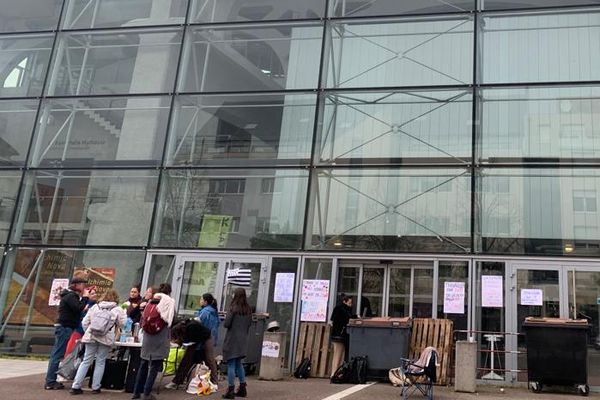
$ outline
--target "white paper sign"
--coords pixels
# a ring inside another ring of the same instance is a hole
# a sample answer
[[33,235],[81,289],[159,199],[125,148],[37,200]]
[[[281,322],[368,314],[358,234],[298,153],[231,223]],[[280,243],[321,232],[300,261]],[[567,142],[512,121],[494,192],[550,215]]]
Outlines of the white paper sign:
[[58,306],[60,303],[60,298],[61,300],[60,294],[63,290],[68,288],[69,284],[69,279],[54,279],[51,286],[48,303],[49,306]]
[[540,289],[521,289],[520,298],[520,305],[543,306],[543,291]]
[[263,341],[262,348],[262,356],[264,357],[275,358],[279,358],[280,346],[277,342],[268,341]]
[[303,280],[301,299],[302,299],[301,314],[301,321],[314,322],[325,322],[327,319],[327,307],[329,295],[329,280]]
[[276,273],[275,285],[274,296],[274,302],[293,302],[294,287],[295,275],[294,273]]
[[445,282],[444,287],[444,294],[443,313],[448,314],[464,314],[465,286],[465,282]]
[[503,276],[487,275],[482,275],[482,307],[503,307]]

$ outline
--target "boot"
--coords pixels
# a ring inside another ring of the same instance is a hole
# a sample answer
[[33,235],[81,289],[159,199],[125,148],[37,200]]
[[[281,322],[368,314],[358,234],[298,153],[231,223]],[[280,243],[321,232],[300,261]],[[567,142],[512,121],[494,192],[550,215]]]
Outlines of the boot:
[[247,385],[244,381],[244,383],[240,383],[240,385],[238,389],[235,393],[235,396],[238,397],[247,397]]
[[235,386],[229,386],[227,392],[221,397],[224,399],[235,399]]

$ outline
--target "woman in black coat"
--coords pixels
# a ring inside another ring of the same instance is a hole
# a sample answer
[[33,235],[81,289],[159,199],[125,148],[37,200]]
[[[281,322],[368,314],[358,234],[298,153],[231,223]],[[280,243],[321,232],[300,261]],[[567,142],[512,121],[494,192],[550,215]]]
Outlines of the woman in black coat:
[[331,340],[333,345],[332,376],[343,362],[348,348],[349,340],[349,336],[346,330],[347,325],[350,319],[357,317],[352,312],[352,298],[343,294],[341,296],[341,301],[334,309],[331,316],[332,325],[331,334]]

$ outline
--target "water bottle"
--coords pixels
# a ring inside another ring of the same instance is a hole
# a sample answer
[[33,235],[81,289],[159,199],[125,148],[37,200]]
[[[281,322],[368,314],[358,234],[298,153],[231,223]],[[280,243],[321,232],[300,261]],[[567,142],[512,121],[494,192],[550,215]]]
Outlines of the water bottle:
[[131,318],[127,318],[126,324],[125,324],[123,332],[126,333],[130,335],[132,331],[132,328],[133,322]]
[[138,342],[139,340],[140,324],[136,322],[133,326],[133,336],[135,341]]

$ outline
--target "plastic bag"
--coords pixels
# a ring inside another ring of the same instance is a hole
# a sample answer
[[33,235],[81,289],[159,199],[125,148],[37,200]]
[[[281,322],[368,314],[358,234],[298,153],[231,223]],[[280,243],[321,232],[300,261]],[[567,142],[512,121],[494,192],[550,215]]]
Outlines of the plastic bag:
[[196,394],[199,396],[206,396],[212,394],[218,390],[218,386],[211,382],[210,377],[210,371],[208,367],[203,363],[197,366],[197,368],[193,378],[191,379],[186,392],[190,394]]
[[85,347],[81,341],[77,341],[74,348],[72,352],[67,355],[61,362],[58,369],[57,374],[61,376],[67,380],[73,380],[81,363],[83,359]]

